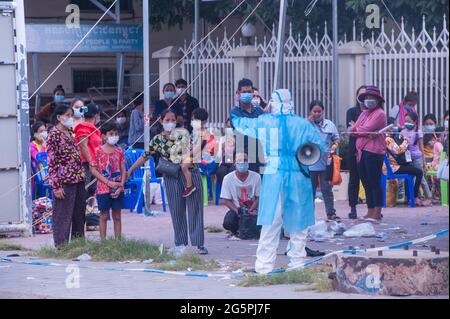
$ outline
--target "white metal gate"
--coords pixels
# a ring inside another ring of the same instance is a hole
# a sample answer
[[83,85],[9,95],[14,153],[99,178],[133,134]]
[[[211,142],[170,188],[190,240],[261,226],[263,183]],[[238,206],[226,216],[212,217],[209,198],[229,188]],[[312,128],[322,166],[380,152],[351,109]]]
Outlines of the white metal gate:
[[[195,59],[192,52],[183,61],[181,66],[182,70],[182,77],[189,83],[193,83],[194,80],[199,82],[199,94],[198,98],[200,107],[207,109],[210,115],[209,122],[209,127],[224,127],[231,108],[234,104],[235,87],[234,78],[234,66],[233,59],[228,55],[231,50],[236,47],[234,40],[229,40],[225,34],[221,43],[217,38],[215,44],[211,39],[207,39],[204,44],[199,46],[199,78],[195,79],[194,67],[195,65]],[[183,56],[192,49],[193,43],[188,46],[186,45],[181,50]]]
[[[291,27],[290,32],[285,44],[283,82],[283,87],[289,88],[292,94],[297,115],[307,116],[309,103],[314,100],[321,99],[325,105],[327,118],[333,118],[332,109],[332,42],[327,34],[326,25],[324,35],[319,42],[317,34],[314,40],[310,35],[309,25],[307,28],[305,38],[301,39],[300,35],[294,38]],[[273,83],[277,42],[276,34],[273,32],[270,40],[264,39],[263,43],[257,46],[262,53],[262,56],[259,61],[259,74],[260,92],[262,96],[269,97],[273,89]]]
[[388,35],[382,26],[379,36],[363,42],[369,49],[369,54],[366,58],[366,83],[379,86],[386,99],[387,112],[400,102],[408,91],[416,91],[419,95],[418,112],[421,118],[428,113],[434,113],[440,123],[444,113],[448,108],[449,78],[449,56],[448,43],[449,35],[444,18],[442,31],[437,35],[435,27],[432,34],[427,32],[424,18],[421,31],[417,37],[413,29],[410,35],[405,31],[403,20],[401,24],[401,33]]

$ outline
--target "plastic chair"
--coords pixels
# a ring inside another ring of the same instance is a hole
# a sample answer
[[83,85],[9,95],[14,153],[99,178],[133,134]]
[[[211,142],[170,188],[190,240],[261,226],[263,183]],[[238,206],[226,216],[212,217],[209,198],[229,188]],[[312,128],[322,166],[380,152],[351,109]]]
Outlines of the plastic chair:
[[[136,208],[138,214],[142,214],[143,200],[143,196],[141,195],[143,191],[144,180],[143,178],[144,174],[144,170],[141,168],[137,168],[133,173],[125,184],[124,199],[124,208],[129,209],[132,213]],[[139,157],[141,157],[144,151],[143,149],[128,149],[124,155],[127,172]]]
[[34,199],[47,196],[52,200],[52,189],[50,185],[46,181],[48,174],[48,169],[47,152],[41,152],[36,155],[36,167],[34,168],[35,172],[32,174],[36,174],[34,178]]
[[217,178],[215,175],[218,165],[215,161],[209,164],[199,163],[198,165],[201,175],[202,184],[203,192],[203,203],[206,207],[209,203],[209,197],[212,198],[215,205],[219,205],[220,191],[220,186],[218,185]]
[[388,158],[385,154],[384,158],[384,162],[387,170],[387,174],[386,175],[382,174],[382,180],[383,202],[383,206],[385,209],[386,205],[386,196],[387,180],[392,179],[404,179],[406,183],[406,186],[408,190],[407,195],[410,202],[410,205],[413,209],[415,207],[414,194],[414,176],[406,174],[397,174],[393,173],[392,169],[389,162]]
[[[150,173],[151,175],[149,181],[149,186],[150,188],[150,183],[157,183],[160,185],[161,195],[162,199],[163,211],[166,212],[166,204],[165,193],[164,188],[162,184],[163,180],[161,177],[156,177],[156,172],[154,159],[152,156],[150,159],[150,166],[148,167],[143,168],[146,169],[150,169]],[[139,195],[142,196],[142,194]]]
[[[448,206],[448,194],[449,196],[448,189],[448,181],[442,180],[440,180],[441,199],[441,205],[444,206]],[[440,160],[443,161],[446,157],[447,156],[445,152],[442,152],[441,155]]]

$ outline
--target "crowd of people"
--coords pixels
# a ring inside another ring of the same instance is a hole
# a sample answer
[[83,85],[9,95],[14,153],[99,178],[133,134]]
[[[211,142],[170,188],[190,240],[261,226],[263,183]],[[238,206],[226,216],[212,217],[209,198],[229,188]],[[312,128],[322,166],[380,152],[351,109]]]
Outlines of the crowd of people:
[[[223,201],[228,209],[222,226],[232,235],[239,236],[239,220],[245,213],[258,217],[260,207],[271,207],[269,216],[259,216],[258,223],[279,213],[282,207],[294,204],[290,202],[277,207],[278,198],[283,191],[280,179],[288,178],[266,166],[271,150],[255,135],[234,127],[235,123],[249,125],[243,119],[261,119],[261,123],[273,125],[274,121],[265,116],[277,105],[281,105],[281,115],[287,103],[274,101],[276,95],[267,102],[248,79],[239,80],[234,105],[225,124],[224,135],[207,129],[209,113],[188,92],[188,83],[182,78],[173,83],[163,85],[163,98],[152,107],[150,119],[150,145],[127,172],[123,152],[130,147],[144,149],[145,116],[142,95],[134,97],[134,108],[129,116],[126,110],[119,111],[113,119],[101,123],[100,108],[93,102],[88,103],[79,97],[73,98],[70,104],[65,104],[65,92],[61,85],[55,88],[53,100],[36,113],[30,146],[31,162],[34,171],[41,169],[36,161],[37,153],[46,152],[48,156],[48,179],[53,195],[53,233],[55,246],[60,247],[74,237],[84,237],[86,202],[88,198],[97,203],[100,213],[100,239],[106,239],[106,225],[111,211],[113,217],[115,238],[121,238],[121,211],[124,199],[124,186],[133,171],[141,166],[151,157],[155,158],[158,174],[163,177],[174,231],[175,253],[183,253],[190,242],[202,254],[207,254],[204,235],[204,213],[202,175],[215,176]],[[339,132],[335,124],[327,118],[325,104],[319,100],[310,101],[307,123],[320,141],[322,153],[318,161],[307,168],[307,174],[298,176],[298,186],[307,181],[312,189],[312,198],[298,198],[296,202],[314,206],[317,188],[321,190],[328,221],[339,221],[342,217],[336,213],[332,188],[327,172],[333,155],[339,154],[343,135],[349,135],[347,165],[349,172],[348,199],[350,210],[348,217],[354,219],[358,218],[357,208],[361,183],[364,187],[367,212],[362,219],[378,224],[382,219],[383,198],[382,177],[390,167],[393,173],[414,175],[414,194],[408,194],[408,189],[403,185],[404,192],[413,199],[417,206],[429,206],[439,195],[439,182],[435,176],[427,176],[427,171],[437,171],[443,151],[448,157],[448,110],[441,124],[434,114],[425,114],[421,121],[417,109],[419,98],[417,92],[409,92],[399,104],[387,113],[386,102],[379,88],[374,86],[361,86],[356,93],[356,104],[347,111],[347,132]],[[273,181],[281,189],[261,190],[261,178]],[[294,232],[291,238],[293,245],[299,245],[295,238],[303,238],[304,233],[295,233],[300,228],[290,227]],[[321,254],[300,245],[309,257]],[[266,240],[278,231],[263,229]],[[301,222],[308,226],[311,222],[299,217]],[[281,163],[275,170],[289,164]]]

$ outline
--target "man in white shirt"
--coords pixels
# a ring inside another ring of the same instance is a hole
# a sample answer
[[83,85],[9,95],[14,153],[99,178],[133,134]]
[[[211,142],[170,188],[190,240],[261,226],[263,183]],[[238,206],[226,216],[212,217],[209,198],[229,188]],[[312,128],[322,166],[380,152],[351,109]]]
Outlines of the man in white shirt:
[[225,217],[223,227],[234,235],[236,235],[239,227],[239,218],[245,209],[250,215],[257,215],[257,211],[259,202],[259,197],[261,185],[261,178],[259,174],[249,170],[248,157],[246,153],[237,153],[235,162],[236,170],[228,174],[224,178],[220,196],[224,201],[229,210]]

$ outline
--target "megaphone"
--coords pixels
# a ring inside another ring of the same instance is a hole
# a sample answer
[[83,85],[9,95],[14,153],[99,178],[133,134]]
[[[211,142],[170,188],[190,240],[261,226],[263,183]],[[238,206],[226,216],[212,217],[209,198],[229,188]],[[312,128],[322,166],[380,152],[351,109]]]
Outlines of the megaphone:
[[318,146],[314,144],[309,143],[305,143],[298,148],[296,155],[297,160],[302,164],[306,166],[310,166],[315,164],[320,160],[321,156],[321,152]]

